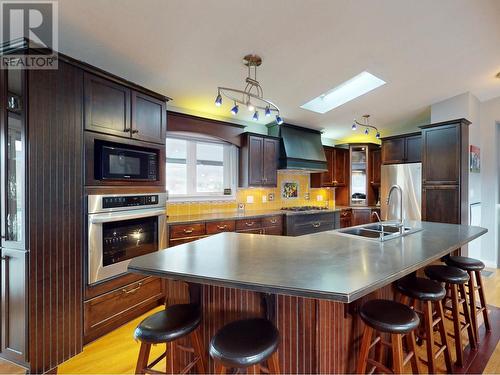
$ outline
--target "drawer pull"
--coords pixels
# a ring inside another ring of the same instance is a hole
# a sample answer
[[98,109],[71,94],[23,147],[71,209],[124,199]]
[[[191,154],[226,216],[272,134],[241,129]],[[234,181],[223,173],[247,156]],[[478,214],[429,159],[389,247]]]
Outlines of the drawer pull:
[[317,228],[321,226],[321,223],[319,222],[315,222],[317,223],[314,223],[311,225],[315,228]]
[[122,289],[122,292],[125,294],[132,294],[136,292],[141,288],[142,284],[143,283],[138,283],[138,286],[132,289],[128,290],[126,289]]
[[185,229],[182,231],[186,234],[190,234],[193,233],[193,229],[191,228],[189,229]]
[[222,230],[226,229],[227,227],[227,225],[217,225],[217,229]]
[[337,180],[333,180],[333,183],[336,184],[339,182]]
[[245,225],[249,227],[253,226],[254,224],[254,222],[245,222]]
[[270,219],[270,223],[272,224],[276,224],[277,223],[277,219]]

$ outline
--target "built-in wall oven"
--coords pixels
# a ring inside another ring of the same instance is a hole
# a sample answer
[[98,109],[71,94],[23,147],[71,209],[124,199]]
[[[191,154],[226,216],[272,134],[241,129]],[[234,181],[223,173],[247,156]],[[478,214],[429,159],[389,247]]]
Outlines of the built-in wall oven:
[[93,284],[125,273],[130,259],[142,255],[154,252],[167,247],[166,203],[167,199],[167,193],[149,193],[147,194],[94,195],[88,195],[88,284]]

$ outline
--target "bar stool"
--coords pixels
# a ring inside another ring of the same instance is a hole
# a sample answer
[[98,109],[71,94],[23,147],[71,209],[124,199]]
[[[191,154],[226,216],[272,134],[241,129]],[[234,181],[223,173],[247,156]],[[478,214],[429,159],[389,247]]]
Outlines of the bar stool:
[[[376,299],[367,302],[360,308],[360,315],[365,325],[357,367],[356,373],[365,373],[367,364],[371,365],[385,373],[402,373],[405,364],[411,361],[412,369],[413,373],[419,374],[419,367],[416,352],[416,347],[414,331],[418,326],[420,321],[418,315],[409,307],[396,301]],[[382,345],[391,347],[393,366],[392,370],[388,368],[381,362],[382,354]],[[384,342],[379,334],[372,342],[372,335],[374,330],[378,332],[390,334],[391,339],[390,343]],[[368,358],[370,350],[373,346],[377,346],[376,351],[376,360]],[[404,357],[402,340],[405,335],[409,353]]]
[[[401,303],[407,304],[415,306],[415,300],[423,301],[423,312],[419,312],[414,308],[415,311],[423,316],[423,321],[426,340],[427,359],[428,373],[436,373],[436,360],[442,353],[444,355],[447,372],[452,373],[453,371],[449,345],[446,331],[444,323],[444,314],[442,302],[446,294],[444,287],[439,282],[420,277],[410,276],[396,281],[396,289],[402,294]],[[441,343],[434,342],[434,332],[435,325],[438,325]],[[434,354],[434,345],[438,345],[438,350]],[[434,319],[433,305],[437,315],[436,319]]]
[[[134,332],[134,338],[141,341],[141,345],[136,368],[136,374],[155,373],[162,373],[152,369],[158,362],[167,357],[167,373],[173,374],[182,373],[186,373],[196,365],[197,373],[205,373],[204,354],[201,338],[198,328],[200,324],[202,315],[200,307],[196,304],[176,304],[168,307],[164,310],[154,313],[143,320],[137,327]],[[177,355],[178,350],[189,352],[194,354],[194,358],[184,369],[180,370]],[[166,350],[163,354],[148,364],[151,345],[163,343],[167,345]],[[175,341],[189,335],[193,347],[189,348],[176,343]]]
[[[481,272],[485,267],[484,263],[479,260],[472,258],[460,256],[450,256],[445,259],[447,265],[457,267],[467,272],[469,276],[468,287],[469,303],[471,314],[471,320],[477,344],[479,341],[479,337],[477,319],[477,315],[482,313],[486,330],[487,332],[491,331],[487,307],[485,298]],[[478,307],[476,301],[476,291],[478,291],[480,304]]]
[[238,320],[230,323],[221,328],[213,337],[210,342],[209,349],[209,353],[216,362],[216,373],[221,374],[225,374],[229,368],[246,369],[248,373],[257,374],[261,372],[262,364],[267,361],[267,369],[263,370],[272,374],[280,374],[277,352],[276,353],[279,343],[279,332],[272,322],[263,318],[254,318],[252,319]]
[[[462,367],[463,363],[464,350],[461,335],[464,330],[467,330],[471,348],[476,349],[476,343],[472,325],[471,318],[466,300],[465,285],[469,278],[468,274],[464,271],[458,268],[444,265],[431,265],[424,268],[426,276],[432,279],[446,284],[446,289],[451,293],[451,308],[454,331],[454,335],[456,354],[456,365]],[[460,321],[460,305],[462,307],[465,320],[464,324]]]

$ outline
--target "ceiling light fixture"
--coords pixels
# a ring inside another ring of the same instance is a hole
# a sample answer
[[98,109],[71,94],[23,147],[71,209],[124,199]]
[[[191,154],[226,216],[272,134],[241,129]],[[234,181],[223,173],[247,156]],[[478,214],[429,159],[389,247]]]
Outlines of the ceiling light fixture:
[[222,102],[222,95],[234,102],[234,106],[231,110],[232,115],[236,115],[238,112],[238,104],[246,106],[249,111],[254,113],[252,117],[253,120],[258,121],[259,115],[258,110],[263,110],[266,117],[271,116],[272,112],[276,112],[276,121],[278,124],[282,124],[283,120],[280,115],[280,110],[274,103],[264,98],[263,90],[260,84],[257,80],[257,67],[262,64],[262,59],[257,55],[250,55],[252,54],[244,56],[243,62],[248,68],[248,74],[245,80],[246,85],[243,90],[234,89],[225,87],[218,87],[217,96],[215,102],[215,106],[221,106]]
[[336,87],[324,93],[301,106],[301,108],[309,110],[318,113],[323,114],[348,102],[377,88],[387,83],[386,82],[370,73],[365,71],[348,80],[342,83]]
[[364,133],[365,135],[369,135],[369,130],[370,128],[375,130],[376,132],[376,138],[379,139],[380,137],[380,133],[377,127],[374,126],[369,124],[369,120],[370,116],[369,114],[366,114],[362,116],[363,120],[363,122],[359,122],[355,118],[351,128],[353,131],[357,130],[358,126],[365,128]]

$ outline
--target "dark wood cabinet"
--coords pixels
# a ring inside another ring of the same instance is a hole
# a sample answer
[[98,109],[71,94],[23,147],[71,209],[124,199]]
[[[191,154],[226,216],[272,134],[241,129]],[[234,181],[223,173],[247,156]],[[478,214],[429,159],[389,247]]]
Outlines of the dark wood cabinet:
[[240,165],[239,176],[239,187],[260,186],[264,186],[277,187],[277,174],[279,154],[279,138],[271,137],[248,133],[242,135],[242,144],[240,148],[240,156],[239,161]]
[[343,148],[324,146],[325,155],[327,162],[327,171],[322,173],[315,173],[311,174],[311,188],[328,187],[342,187],[347,186],[349,166],[349,149]]
[[288,236],[298,236],[336,229],[340,227],[340,212],[319,212],[321,213],[316,213],[300,215],[285,215],[285,234]]
[[381,182],[381,149],[375,149],[369,151],[370,163],[370,177],[369,175],[370,183],[371,185],[376,187],[380,186]]
[[353,210],[349,208],[347,209],[342,209],[340,212],[340,228],[344,228],[349,227],[353,225]]
[[470,122],[464,118],[440,123],[422,126],[422,220],[458,224],[468,224],[468,213],[469,209],[468,198],[468,166],[469,128]]
[[165,102],[147,95],[132,90],[132,122],[131,130],[132,138],[144,141],[164,144],[165,140],[166,124],[166,104]]
[[131,121],[130,117],[131,111],[131,102],[130,89],[114,82],[89,73],[84,73],[84,89],[85,129],[110,134],[129,137],[131,133]]
[[420,133],[416,135],[406,137],[406,149],[405,163],[412,163],[421,162],[422,148],[421,143],[422,145],[422,137]]
[[434,185],[427,185],[422,188],[422,216],[425,221],[449,223],[454,224],[460,224],[460,187],[457,185],[440,186]]
[[148,311],[155,306],[158,305],[158,301],[163,299],[165,294],[163,286],[163,280],[159,278],[147,277],[116,290],[104,294],[84,302],[84,342],[88,343],[134,318]]
[[28,333],[26,324],[28,303],[27,301],[28,291],[27,279],[28,261],[28,252],[20,250],[12,250],[3,248],[1,254],[1,269],[0,273],[1,291],[1,351],[2,357],[16,363],[23,364],[28,360],[27,355],[27,339]]
[[411,134],[382,138],[382,153],[381,158],[383,164],[392,164],[409,163],[420,162],[422,153],[421,146],[421,140],[422,138],[420,133],[411,133]]
[[92,131],[161,144],[165,144],[166,120],[166,102],[162,100],[134,90],[110,80],[90,73],[84,73],[84,91],[85,129]]
[[359,225],[366,224],[371,222],[371,218],[372,210],[368,208],[366,209],[353,209],[353,226]]

